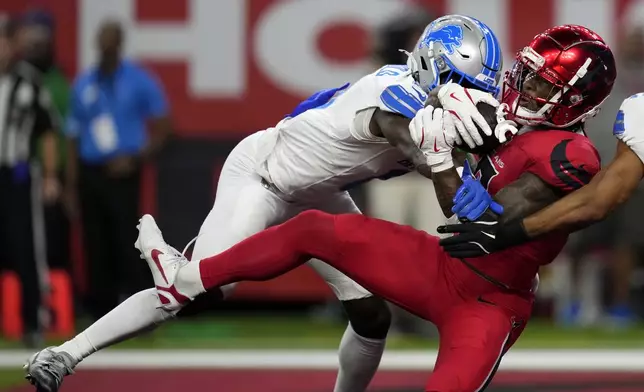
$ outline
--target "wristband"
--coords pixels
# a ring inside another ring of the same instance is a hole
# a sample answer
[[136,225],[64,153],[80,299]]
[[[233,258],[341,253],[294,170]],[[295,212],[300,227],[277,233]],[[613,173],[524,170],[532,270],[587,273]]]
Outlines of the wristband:
[[443,162],[431,164],[428,159],[428,164],[430,165],[432,173],[436,173],[444,171],[450,169],[455,166],[454,165],[453,160],[450,154]]
[[499,225],[498,229],[496,233],[496,241],[503,245],[503,248],[506,248],[522,244],[530,241],[531,239],[528,235],[523,224],[523,219],[517,219],[507,223]]
[[432,173],[436,173],[448,170],[454,167],[454,162],[450,159],[445,162],[444,162],[431,166],[432,170]]

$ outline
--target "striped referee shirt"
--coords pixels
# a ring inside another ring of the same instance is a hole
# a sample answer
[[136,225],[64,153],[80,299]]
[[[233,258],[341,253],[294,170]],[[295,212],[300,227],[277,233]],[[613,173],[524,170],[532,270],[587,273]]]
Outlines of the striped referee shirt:
[[30,65],[23,62],[18,62],[6,73],[0,75],[0,167],[13,167],[18,164],[28,162],[36,154],[36,142],[43,133],[55,129],[59,123],[58,115],[54,109],[51,97],[47,89],[43,86],[41,73]]

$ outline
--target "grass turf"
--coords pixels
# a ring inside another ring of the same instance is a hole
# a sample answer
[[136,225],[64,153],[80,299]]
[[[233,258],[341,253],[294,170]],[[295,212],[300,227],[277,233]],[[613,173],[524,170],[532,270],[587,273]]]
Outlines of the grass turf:
[[[152,333],[120,344],[117,348],[150,349],[170,349],[174,348],[197,349],[287,349],[291,348],[336,349],[345,327],[343,324],[314,321],[303,317],[281,316],[257,316],[196,319],[171,322]],[[545,322],[536,320],[531,322],[515,346],[519,348],[644,348],[644,326],[618,330],[596,329],[562,329]],[[417,349],[438,347],[436,340],[419,337],[400,336],[394,335],[389,338],[388,349]],[[20,348],[19,343],[0,340],[0,348]],[[47,344],[56,344],[60,342],[51,341]]]
[[0,391],[6,388],[20,385],[24,385],[26,383],[23,372],[19,369],[0,369]]

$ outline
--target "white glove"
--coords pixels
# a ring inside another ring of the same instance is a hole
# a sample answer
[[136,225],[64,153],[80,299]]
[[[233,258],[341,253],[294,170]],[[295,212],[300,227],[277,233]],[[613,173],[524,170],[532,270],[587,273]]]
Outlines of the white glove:
[[[518,133],[518,127],[517,123],[511,120],[507,120],[505,117],[507,112],[508,105],[504,103],[497,107],[496,114],[496,118],[497,124],[494,130],[494,136],[498,139],[500,143],[505,143]],[[510,135],[508,138],[508,132]]]
[[474,148],[483,144],[483,140],[475,124],[481,128],[485,135],[492,136],[492,130],[476,107],[476,104],[483,102],[487,103],[495,107],[499,107],[499,102],[490,94],[474,89],[467,89],[453,82],[449,82],[439,89],[438,98],[444,110],[454,114],[460,121],[455,122],[457,130],[463,140],[470,148]]
[[449,169],[454,166],[451,153],[454,145],[461,142],[453,120],[452,115],[439,108],[435,108],[428,106],[420,109],[410,123],[409,128],[412,138],[417,144],[427,159],[427,163],[431,168],[433,172],[437,172]]
[[623,101],[617,114],[616,120],[613,127],[613,133],[618,139],[622,141],[644,162],[644,93],[639,93],[628,98]]

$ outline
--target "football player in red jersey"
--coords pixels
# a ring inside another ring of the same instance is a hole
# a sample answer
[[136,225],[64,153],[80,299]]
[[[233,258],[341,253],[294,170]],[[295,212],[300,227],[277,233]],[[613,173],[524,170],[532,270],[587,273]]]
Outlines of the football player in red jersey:
[[[585,186],[544,209],[520,219],[507,219],[488,213],[478,219],[492,200],[490,196],[474,182],[465,184],[459,192],[470,194],[455,206],[455,212],[466,215],[472,214],[470,221],[464,224],[450,225],[439,227],[439,232],[459,233],[459,235],[444,239],[441,243],[446,251],[456,257],[476,257],[504,250],[557,231],[574,231],[591,225],[604,219],[616,208],[628,200],[644,177],[644,92],[625,98],[617,114],[613,129],[614,136],[618,139],[615,158]],[[569,101],[570,108],[563,109],[572,113],[583,108]],[[470,110],[477,111],[474,105],[470,105]],[[560,104],[566,104],[564,99]]]
[[[540,266],[552,262],[567,240],[566,233],[557,233],[493,255],[465,260],[450,257],[440,246],[438,238],[412,228],[355,214],[331,215],[317,211],[307,211],[284,223],[259,233],[215,256],[189,262],[165,243],[153,218],[147,214],[141,220],[137,245],[151,268],[163,307],[170,309],[193,299],[208,290],[241,280],[267,280],[295,268],[313,257],[324,261],[346,274],[374,293],[434,323],[440,331],[440,349],[435,367],[425,391],[480,391],[485,389],[498,366],[502,356],[518,338],[530,316],[534,297],[533,280]],[[482,157],[477,166],[477,175],[504,207],[503,216],[509,219],[521,217],[552,203],[567,193],[588,183],[600,167],[598,154],[583,132],[581,124],[609,94],[616,75],[613,55],[607,45],[592,31],[580,26],[559,26],[538,35],[517,59],[518,63],[506,77],[507,86],[514,91],[504,95],[504,103],[518,120],[521,115],[525,124],[511,141]],[[450,216],[454,197],[463,180],[446,158],[432,175],[441,207]],[[454,136],[435,134],[436,154],[442,154],[453,144]],[[432,107],[420,111],[411,127],[430,127]]]

